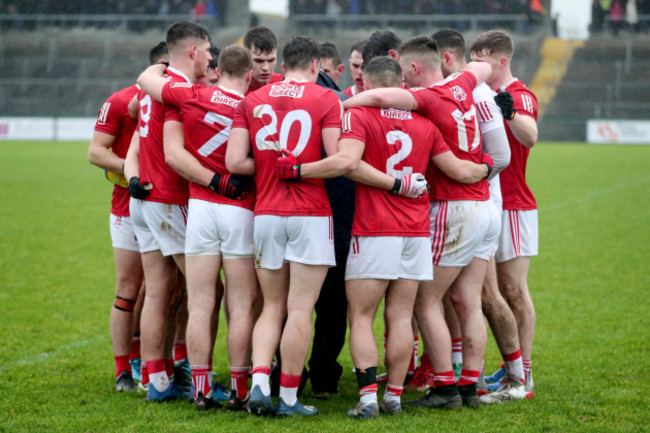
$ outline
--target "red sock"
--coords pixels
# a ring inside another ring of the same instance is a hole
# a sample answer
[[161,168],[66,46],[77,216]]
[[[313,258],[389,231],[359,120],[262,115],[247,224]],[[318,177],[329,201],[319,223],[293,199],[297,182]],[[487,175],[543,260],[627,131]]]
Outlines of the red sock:
[[211,374],[208,365],[193,365],[189,368],[191,368],[192,375],[192,379],[194,386],[194,398],[198,398],[198,393],[201,392],[205,398],[211,398],[211,389],[208,377],[209,374]]
[[401,397],[401,395],[403,391],[403,386],[396,386],[388,384],[386,388],[386,394],[391,397],[397,397],[395,398]]
[[148,371],[147,362],[142,362],[141,367],[141,371],[142,379],[141,383],[146,386],[149,382],[149,376]]
[[174,361],[176,362],[184,360],[187,356],[187,348],[186,343],[185,341],[179,340],[174,343]]
[[470,385],[470,384],[479,382],[478,381],[479,375],[480,375],[480,371],[478,371],[462,369],[461,375],[458,382],[458,386]]
[[140,337],[134,337],[132,341],[131,349],[129,357],[129,360],[141,358],[140,347]]
[[249,367],[231,367],[231,389],[236,390],[237,397],[242,401],[245,397],[247,392],[248,386],[248,377]]
[[117,378],[120,374],[123,371],[127,371],[130,373],[132,372],[131,367],[129,363],[129,357],[128,355],[125,355],[121,356],[116,356],[114,357],[116,368],[116,373],[115,377]]
[[174,363],[173,359],[166,359],[164,360],[165,364],[165,368],[164,368],[168,377],[170,378],[170,381],[174,373]]
[[429,357],[427,353],[425,352],[420,359],[420,367],[425,370],[431,372],[433,372],[433,368]]
[[434,372],[434,386],[437,387],[451,385],[455,384],[455,379],[454,374],[452,370],[445,372]]
[[166,371],[166,360],[162,359],[158,359],[154,360],[151,360],[147,361],[146,366],[147,369],[149,374],[153,374],[158,373],[165,371]]

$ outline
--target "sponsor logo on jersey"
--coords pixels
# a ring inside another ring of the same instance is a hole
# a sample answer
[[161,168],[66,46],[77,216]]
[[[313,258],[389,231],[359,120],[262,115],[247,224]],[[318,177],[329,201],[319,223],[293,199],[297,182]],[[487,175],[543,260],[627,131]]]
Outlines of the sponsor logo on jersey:
[[240,101],[239,99],[236,99],[224,94],[220,90],[215,90],[212,95],[210,101],[211,103],[220,104],[224,104],[235,108],[239,105]]
[[411,111],[407,111],[391,108],[381,108],[380,110],[381,116],[391,119],[396,119],[401,120],[412,119]]
[[466,100],[467,96],[464,90],[459,86],[454,86],[449,89],[452,93],[454,97],[456,100],[461,102]]
[[304,90],[304,86],[301,86],[290,83],[281,83],[283,84],[273,85],[269,94],[269,96],[274,97],[281,97],[302,98]]
[[181,87],[185,88],[189,88],[193,86],[193,85],[194,84],[190,83],[175,82],[171,84],[171,88]]

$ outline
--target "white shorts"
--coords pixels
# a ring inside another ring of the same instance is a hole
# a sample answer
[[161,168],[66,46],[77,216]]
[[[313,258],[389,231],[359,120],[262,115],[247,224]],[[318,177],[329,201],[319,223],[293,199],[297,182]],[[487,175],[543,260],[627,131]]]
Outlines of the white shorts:
[[537,210],[504,210],[501,219],[502,222],[498,248],[495,257],[497,263],[508,261],[518,257],[523,257],[536,256],[538,253],[538,214]]
[[130,251],[138,252],[140,251],[138,242],[130,217],[126,216],[116,216],[110,213],[110,231],[113,248],[117,248]]
[[428,237],[375,237],[353,236],[347,261],[345,280],[360,279],[371,279],[394,280],[401,278],[415,280],[433,280],[433,268],[431,256],[430,242]]
[[259,215],[254,217],[255,268],[280,269],[286,260],[310,265],[325,265],[336,266],[333,238],[333,225],[331,216],[293,216]]
[[253,241],[253,211],[237,206],[215,203],[197,199],[189,199],[185,255],[221,255],[225,258],[231,258],[252,257],[254,252]]
[[491,200],[485,201],[433,201],[430,205],[431,233],[431,247],[434,265],[452,267],[463,267],[468,265],[474,257],[489,261],[490,256],[490,250],[494,248],[494,242],[498,236],[499,222],[498,211]]
[[187,213],[187,205],[179,205],[140,200],[131,198],[130,203],[130,212],[133,225],[140,247],[140,252],[143,253],[160,250],[164,256],[183,254],[185,249],[185,240]]

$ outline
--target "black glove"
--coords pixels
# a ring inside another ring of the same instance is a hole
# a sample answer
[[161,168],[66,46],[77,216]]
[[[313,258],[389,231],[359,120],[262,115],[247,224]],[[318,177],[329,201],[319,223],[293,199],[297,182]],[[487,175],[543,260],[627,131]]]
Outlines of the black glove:
[[513,106],[514,106],[514,100],[512,96],[509,92],[503,91],[500,90],[496,96],[494,96],[495,103],[498,105],[501,110],[502,114],[506,120],[511,120],[514,118],[516,111]]
[[231,174],[229,173],[224,175],[216,174],[213,177],[208,187],[213,191],[228,198],[236,200],[244,200],[248,198],[253,185],[253,178],[249,176],[245,176],[237,174]]
[[129,193],[131,197],[142,200],[146,198],[150,194],[151,184],[148,182],[141,183],[141,179],[136,176],[132,176],[129,181]]

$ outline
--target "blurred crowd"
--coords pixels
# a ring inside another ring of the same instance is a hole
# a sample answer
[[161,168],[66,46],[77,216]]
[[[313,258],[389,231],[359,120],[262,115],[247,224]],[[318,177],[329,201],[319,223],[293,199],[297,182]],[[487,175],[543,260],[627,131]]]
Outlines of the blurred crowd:
[[647,18],[650,13],[650,0],[593,0],[592,5],[592,22],[590,27],[591,33],[599,33],[608,29],[616,36],[620,31],[625,29],[633,33],[640,32],[648,32],[649,28]]
[[381,0],[290,0],[290,6],[292,14],[327,14],[331,15],[344,14],[512,14],[523,13],[528,14],[531,10],[541,12],[541,0],[397,0],[389,2]]

